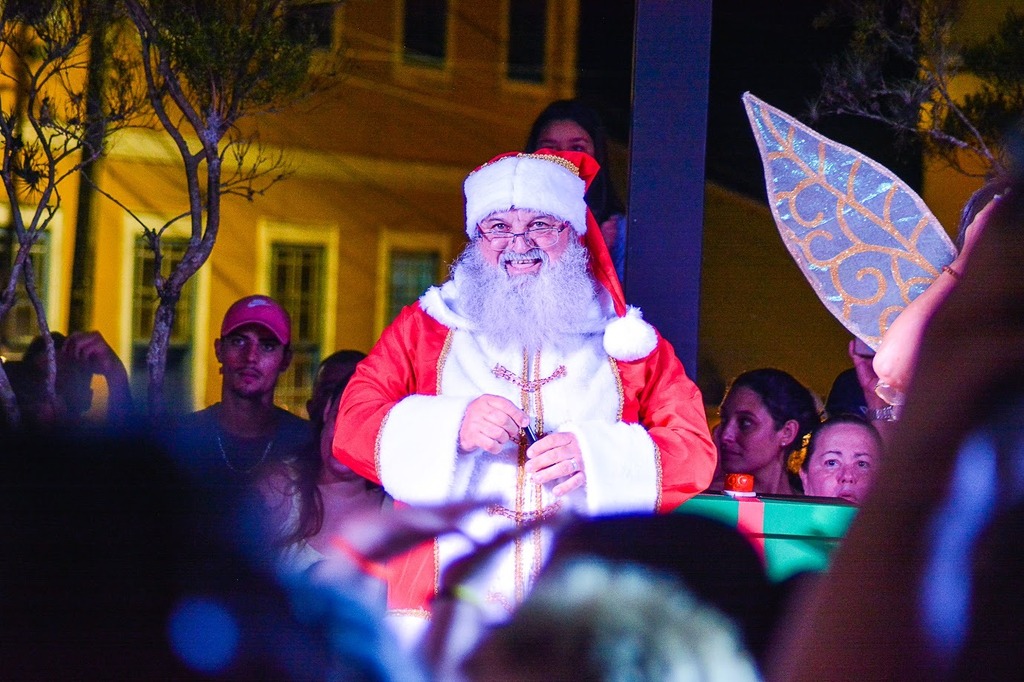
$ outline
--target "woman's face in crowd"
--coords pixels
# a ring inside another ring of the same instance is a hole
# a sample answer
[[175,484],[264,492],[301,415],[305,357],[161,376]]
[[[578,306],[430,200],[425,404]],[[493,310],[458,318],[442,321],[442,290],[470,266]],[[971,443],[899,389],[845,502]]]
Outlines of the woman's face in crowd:
[[871,484],[880,455],[878,442],[866,425],[840,423],[822,428],[814,437],[806,469],[802,469],[800,475],[807,495],[839,497],[855,504],[862,502]]
[[559,151],[573,151],[584,152],[592,156],[596,153],[593,140],[586,130],[572,120],[556,120],[546,126],[538,140],[538,148],[547,148]]
[[786,426],[779,430],[759,395],[748,387],[739,387],[730,391],[720,409],[721,422],[715,434],[721,460],[721,467],[727,473],[755,473],[776,462],[782,467],[784,453],[791,438],[787,438]]

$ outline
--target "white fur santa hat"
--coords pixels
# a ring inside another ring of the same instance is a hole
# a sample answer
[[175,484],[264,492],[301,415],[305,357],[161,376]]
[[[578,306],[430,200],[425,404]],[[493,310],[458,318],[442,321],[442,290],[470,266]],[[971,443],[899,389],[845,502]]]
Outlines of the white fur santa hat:
[[658,342],[656,331],[643,320],[640,309],[626,305],[623,290],[601,232],[585,201],[585,194],[600,167],[594,158],[582,152],[560,151],[542,149],[532,153],[510,152],[494,158],[471,173],[463,183],[466,202],[466,232],[471,239],[478,237],[478,224],[493,213],[517,208],[539,211],[569,223],[577,235],[581,236],[590,256],[591,271],[596,279],[608,293],[613,303],[617,319],[606,325],[603,342],[606,353],[620,361],[634,361],[645,357],[653,351]]

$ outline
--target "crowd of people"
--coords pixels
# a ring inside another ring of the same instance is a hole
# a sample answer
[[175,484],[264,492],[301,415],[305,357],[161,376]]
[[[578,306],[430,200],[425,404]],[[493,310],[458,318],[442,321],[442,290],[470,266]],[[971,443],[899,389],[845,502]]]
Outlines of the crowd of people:
[[[227,308],[214,347],[222,378],[219,402],[158,426],[134,423],[125,367],[98,333],[76,333],[34,343],[21,360],[5,365],[25,426],[4,437],[10,467],[0,492],[5,669],[19,679],[86,678],[444,680],[881,679],[976,676],[984,664],[1009,671],[996,652],[1019,639],[1013,615],[1018,589],[1000,606],[1015,551],[1022,490],[1015,472],[1020,459],[1021,237],[1019,182],[1000,178],[966,214],[961,255],[906,312],[875,355],[855,340],[848,348],[853,365],[823,401],[781,368],[754,368],[733,378],[714,421],[673,349],[625,298],[620,281],[624,207],[609,183],[603,129],[578,102],[559,102],[539,117],[525,151],[498,155],[469,174],[464,182],[466,246],[446,281],[403,310],[368,354],[344,349],[322,360],[303,419],[275,405],[275,386],[292,359],[289,311],[267,295],[246,296]],[[830,573],[773,585],[756,550],[737,529],[702,517],[669,513],[700,492],[719,489],[730,472],[751,475],[757,495],[805,496],[864,506]],[[108,399],[104,428],[85,425],[93,374],[106,379]]]

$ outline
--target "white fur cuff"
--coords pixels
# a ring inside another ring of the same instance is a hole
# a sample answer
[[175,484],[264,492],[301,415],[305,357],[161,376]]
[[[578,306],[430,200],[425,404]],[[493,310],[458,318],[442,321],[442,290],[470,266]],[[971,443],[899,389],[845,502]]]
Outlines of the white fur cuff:
[[454,477],[458,432],[470,398],[417,395],[412,395],[403,399],[391,409],[379,437],[379,474],[385,490],[397,500],[410,504],[425,504],[442,502],[447,498]]
[[638,424],[595,422],[565,424],[559,431],[574,433],[580,446],[586,478],[586,510],[589,515],[600,515],[631,512],[654,512],[659,494],[659,464],[656,460],[656,448],[645,428]]

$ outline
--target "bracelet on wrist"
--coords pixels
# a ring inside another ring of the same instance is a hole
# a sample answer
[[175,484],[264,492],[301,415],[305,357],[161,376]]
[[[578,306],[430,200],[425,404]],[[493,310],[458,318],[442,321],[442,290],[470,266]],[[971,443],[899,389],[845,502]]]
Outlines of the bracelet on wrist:
[[885,407],[879,408],[871,408],[866,411],[866,417],[871,421],[894,422],[898,420],[901,406],[897,405],[886,405]]

